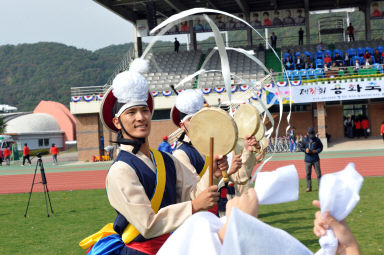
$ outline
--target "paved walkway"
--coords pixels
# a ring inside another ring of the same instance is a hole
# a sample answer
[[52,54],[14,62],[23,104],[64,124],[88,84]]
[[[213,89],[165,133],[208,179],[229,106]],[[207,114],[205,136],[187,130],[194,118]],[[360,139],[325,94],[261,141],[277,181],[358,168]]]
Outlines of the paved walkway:
[[[370,139],[364,140],[346,140],[334,141],[331,145],[330,149],[325,151],[321,155],[321,165],[322,173],[324,174],[341,170],[350,162],[354,163],[358,171],[364,176],[384,176],[384,143],[379,139]],[[76,190],[95,189],[105,189],[105,178],[111,162],[77,162],[77,152],[72,153],[63,153],[59,155],[59,165],[52,165],[50,157],[43,157],[44,166],[50,191]],[[31,166],[21,166],[20,163],[0,167],[0,194],[19,193],[25,193],[29,192],[31,187],[36,165],[36,158],[34,158]],[[301,179],[305,179],[304,158],[304,153],[281,153],[279,154],[274,154],[272,160],[265,165],[262,171],[272,171],[279,167],[291,164],[294,164]],[[35,183],[33,192],[42,192],[42,183]],[[40,168],[38,168],[35,182],[41,182]],[[313,172],[313,178],[317,177]]]

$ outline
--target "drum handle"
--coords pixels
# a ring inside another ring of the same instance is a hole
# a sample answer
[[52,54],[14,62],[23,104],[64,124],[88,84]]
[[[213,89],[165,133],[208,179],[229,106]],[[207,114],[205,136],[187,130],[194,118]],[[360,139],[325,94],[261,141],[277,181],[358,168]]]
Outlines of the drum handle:
[[209,186],[212,186],[213,184],[213,173],[214,157],[214,137],[210,137],[210,149],[209,158],[210,162],[209,173]]

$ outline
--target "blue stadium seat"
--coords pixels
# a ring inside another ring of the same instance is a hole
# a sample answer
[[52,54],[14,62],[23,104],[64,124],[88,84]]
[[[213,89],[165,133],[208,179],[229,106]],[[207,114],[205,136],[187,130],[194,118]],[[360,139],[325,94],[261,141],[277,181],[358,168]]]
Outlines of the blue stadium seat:
[[363,56],[364,55],[366,50],[364,49],[366,48],[357,48],[357,56]]
[[319,68],[315,69],[315,73],[314,71],[316,79],[321,78],[325,77],[324,76],[324,73],[322,68]]
[[299,71],[300,79],[303,80],[304,78],[304,81],[307,77],[307,70],[306,69],[302,69],[300,70]]
[[376,63],[371,66],[379,71],[377,72],[379,73],[383,73],[383,69],[381,65],[377,63]]
[[352,64],[351,62],[351,66],[354,66],[357,58],[358,61],[359,59],[359,63],[361,66],[362,63],[360,59],[361,58],[357,56],[353,56],[351,60]]
[[287,57],[288,56],[292,61],[291,56],[289,53],[283,53],[283,60],[285,64],[285,61]]
[[372,48],[368,47],[365,48],[367,52],[368,51],[372,56],[374,54],[374,50]]
[[301,55],[301,52],[295,52],[294,56],[296,57]]
[[365,58],[363,57],[359,57],[359,62],[361,65],[365,64]]
[[351,57],[356,56],[356,50],[353,48],[351,48],[347,50],[347,52],[350,58],[353,58]]
[[307,73],[305,74],[307,74],[307,78],[308,80],[310,79],[314,79],[316,78],[315,71],[313,68],[309,68],[311,69],[307,69]]
[[309,56],[312,60],[313,57],[311,53],[312,52],[306,51],[304,53],[305,56]]
[[284,75],[284,81],[288,81],[287,77],[287,75],[289,79],[292,80],[292,71],[290,70],[286,70],[286,75]]
[[321,51],[317,51],[315,54],[315,58],[318,59],[323,59],[324,57],[323,52]]
[[381,53],[383,52],[384,47],[383,46],[379,46],[375,48]]
[[294,71],[293,69],[291,76],[292,76],[292,80],[300,80],[301,77],[300,76],[299,70],[295,69]]
[[323,59],[316,59],[315,63],[315,67],[318,68],[322,68],[324,66],[324,62]]
[[334,58],[336,53],[340,54],[339,55],[343,57],[343,52],[341,50],[337,49],[336,48],[333,52],[332,58],[333,57]]
[[324,57],[327,52],[329,56],[332,57],[332,52],[329,50],[325,50],[323,53]]

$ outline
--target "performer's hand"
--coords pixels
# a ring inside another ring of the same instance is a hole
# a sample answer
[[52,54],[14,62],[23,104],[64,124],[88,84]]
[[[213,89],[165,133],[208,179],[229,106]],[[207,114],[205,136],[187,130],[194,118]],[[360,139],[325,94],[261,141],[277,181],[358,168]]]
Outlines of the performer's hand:
[[258,142],[255,137],[256,136],[245,136],[244,141],[244,149],[245,149],[251,152],[254,152],[254,147],[256,147],[256,149],[260,149],[261,148]]
[[310,154],[309,153],[309,148],[307,148],[306,151],[306,153]]
[[227,158],[226,156],[219,155],[215,155],[214,160],[214,164],[213,175],[217,178],[221,178],[222,176],[222,175],[221,171],[227,171],[229,167],[228,165]]
[[266,148],[264,148],[262,152],[256,156],[256,160],[258,161],[262,160],[265,156],[266,152]]
[[219,199],[220,193],[216,190],[218,190],[218,185],[214,185],[209,187],[202,192],[193,200],[192,201],[192,213],[195,213],[202,210],[207,210],[211,208],[216,205]]
[[257,195],[254,189],[249,187],[248,191],[239,197],[236,197],[228,201],[227,205],[226,206],[226,222],[224,226],[219,230],[218,234],[221,241],[222,243],[224,239],[227,226],[233,208],[235,207],[244,212],[252,216],[257,217],[258,215],[258,207],[259,205]]
[[[345,220],[338,221],[327,212],[324,213],[324,219],[321,215],[321,211],[317,211],[315,215],[314,226],[314,232],[317,237],[320,237],[326,234],[326,229],[332,228],[335,235],[338,240],[338,245],[337,254],[343,255],[346,254],[360,254],[360,250],[357,241],[353,235],[347,224]],[[318,200],[314,200],[312,203],[314,206],[320,208],[320,204]]]
[[228,173],[228,177],[229,176],[237,172],[242,166],[242,160],[241,156],[243,155],[239,154],[236,154],[238,155],[233,154],[231,165],[231,167]]

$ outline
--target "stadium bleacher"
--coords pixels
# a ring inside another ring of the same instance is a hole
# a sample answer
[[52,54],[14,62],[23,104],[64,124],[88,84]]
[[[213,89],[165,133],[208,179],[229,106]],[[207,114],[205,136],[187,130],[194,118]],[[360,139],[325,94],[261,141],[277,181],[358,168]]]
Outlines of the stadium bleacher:
[[[146,58],[150,60],[150,67],[149,72],[145,74],[145,76],[152,92],[170,90],[170,85],[176,85],[183,79],[199,70],[204,57],[201,51],[181,51],[177,54],[173,52],[169,53],[161,53],[149,54]],[[263,69],[257,65],[254,61],[247,57],[243,54],[232,50],[227,51],[230,64],[231,73],[237,75],[233,78],[236,84],[242,84],[241,78],[247,81],[252,80],[260,79],[265,76]],[[198,79],[198,88],[211,88],[223,86],[224,84],[221,71],[204,73],[179,87],[176,89],[184,89],[193,88],[197,79]],[[221,66],[220,57],[217,50],[208,61],[203,69],[208,70],[221,70]],[[264,52],[259,52],[256,56],[261,62],[265,62],[265,57]]]

